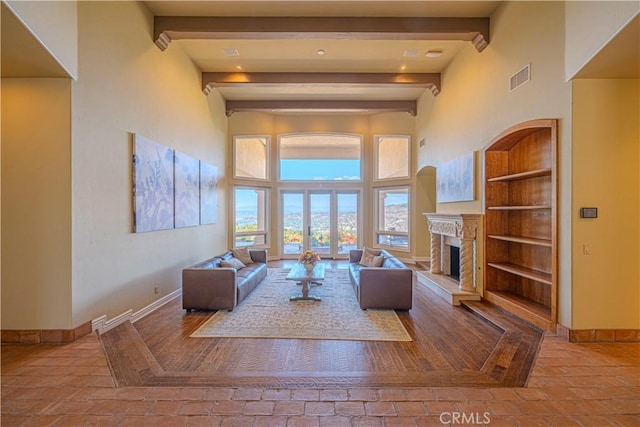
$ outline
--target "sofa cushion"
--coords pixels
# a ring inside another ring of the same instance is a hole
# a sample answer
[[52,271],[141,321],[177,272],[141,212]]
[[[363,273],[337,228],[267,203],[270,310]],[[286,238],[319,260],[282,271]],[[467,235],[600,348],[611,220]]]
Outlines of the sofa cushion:
[[407,267],[398,259],[394,257],[385,257],[385,258],[382,264],[382,267],[387,268],[395,268],[406,269]]
[[231,250],[232,253],[234,257],[240,260],[245,266],[254,262],[251,257],[251,255],[248,247],[242,247],[240,248],[235,248]]
[[243,262],[236,258],[231,257],[231,258],[224,260],[223,259],[220,263],[221,267],[233,268],[237,270],[239,270],[247,266],[243,263]]
[[207,261],[209,262],[204,262],[193,267],[193,268],[206,269],[215,268],[216,266],[217,265],[213,262],[215,261]]

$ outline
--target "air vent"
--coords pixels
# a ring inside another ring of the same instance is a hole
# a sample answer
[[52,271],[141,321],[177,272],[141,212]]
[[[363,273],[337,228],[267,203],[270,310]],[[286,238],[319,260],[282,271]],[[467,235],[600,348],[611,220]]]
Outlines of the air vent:
[[510,77],[510,92],[516,89],[529,81],[531,77],[530,74],[530,64],[527,65]]
[[416,49],[408,49],[404,51],[403,56],[404,57],[413,57],[417,56],[418,52]]
[[239,51],[235,48],[223,48],[223,49],[225,56],[239,56]]

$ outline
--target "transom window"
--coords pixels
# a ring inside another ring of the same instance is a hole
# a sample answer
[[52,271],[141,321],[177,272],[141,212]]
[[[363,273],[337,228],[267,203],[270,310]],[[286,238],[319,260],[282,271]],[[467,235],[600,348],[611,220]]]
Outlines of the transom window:
[[234,165],[233,163],[234,178],[246,179],[269,180],[269,144],[270,138],[267,136],[235,136],[233,147]]
[[375,137],[375,156],[376,160],[375,177],[376,180],[402,179],[407,179],[410,175],[410,137],[405,135],[395,136],[381,135]]
[[361,163],[362,141],[361,136],[338,134],[298,134],[281,136],[279,140],[279,180],[284,181],[358,181],[362,180]]

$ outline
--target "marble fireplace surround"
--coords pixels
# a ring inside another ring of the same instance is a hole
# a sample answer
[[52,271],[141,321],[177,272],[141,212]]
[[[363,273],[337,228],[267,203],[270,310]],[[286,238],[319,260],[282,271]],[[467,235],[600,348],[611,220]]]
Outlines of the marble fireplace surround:
[[[452,304],[458,305],[460,300],[468,299],[479,300],[481,296],[476,287],[477,253],[477,238],[482,218],[480,214],[458,214],[424,213],[428,223],[431,250],[430,255],[430,271],[423,274],[424,284],[431,288],[444,298],[449,299]],[[450,245],[460,248],[459,258],[460,276],[459,282],[449,276],[451,263],[450,256]]]

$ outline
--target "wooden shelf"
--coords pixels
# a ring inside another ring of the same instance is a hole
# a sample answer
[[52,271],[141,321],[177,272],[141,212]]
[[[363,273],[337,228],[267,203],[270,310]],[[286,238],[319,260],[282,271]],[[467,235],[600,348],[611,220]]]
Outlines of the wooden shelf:
[[534,210],[547,209],[551,209],[551,206],[547,205],[529,205],[527,206],[491,206],[486,208],[489,210]]
[[485,292],[484,298],[489,301],[508,310],[508,311],[529,322],[543,329],[549,329],[553,327],[553,322],[551,318],[551,308],[533,301],[514,293],[506,291],[498,291],[493,290]]
[[508,263],[498,263],[489,262],[487,265],[494,268],[519,276],[523,277],[543,283],[548,285],[552,285],[552,278],[551,274],[546,273],[535,270],[517,265]]
[[532,178],[536,177],[545,176],[550,176],[552,172],[552,168],[542,168],[544,169],[539,169],[525,172],[507,175],[500,176],[487,179],[487,182],[501,182]]
[[484,197],[486,215],[485,232],[485,279],[483,297],[531,323],[546,329],[553,329],[557,320],[557,219],[557,178],[556,174],[557,130],[557,120],[543,119],[520,123],[506,130],[492,141],[484,150],[484,164],[485,168]]
[[552,241],[547,239],[542,239],[523,237],[519,236],[505,235],[497,235],[493,234],[491,235],[487,235],[488,238],[505,241],[532,245],[548,247],[552,247]]

